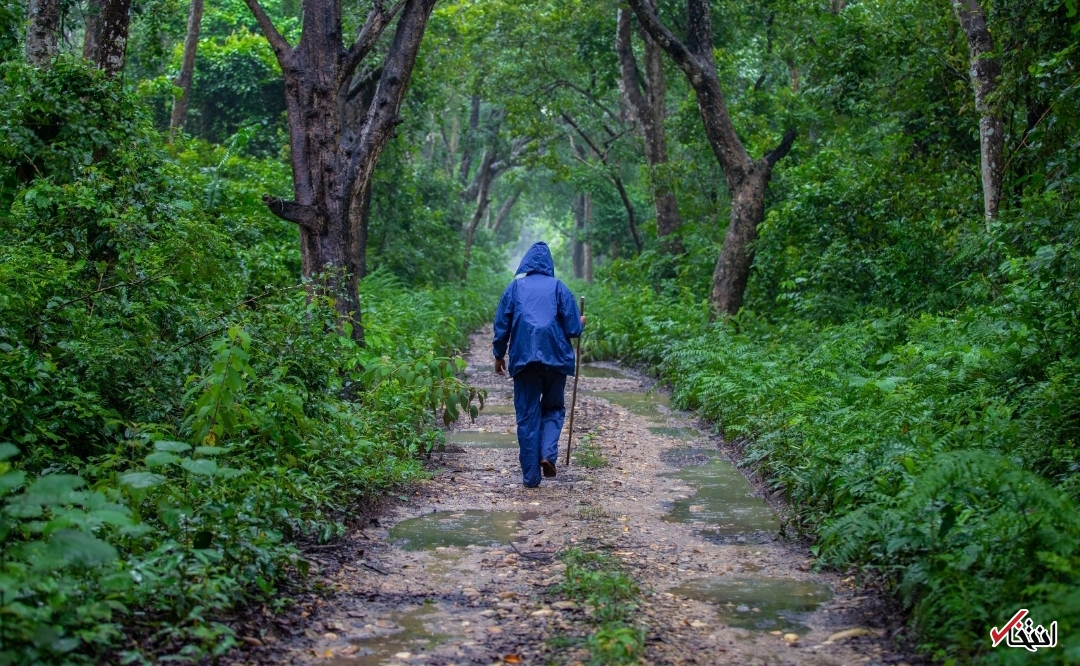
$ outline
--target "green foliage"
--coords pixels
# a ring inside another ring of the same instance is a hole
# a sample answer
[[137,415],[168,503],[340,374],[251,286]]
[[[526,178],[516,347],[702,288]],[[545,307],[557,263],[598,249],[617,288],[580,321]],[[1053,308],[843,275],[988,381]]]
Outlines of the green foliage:
[[436,426],[475,412],[485,395],[457,379],[463,362],[452,355],[484,317],[494,293],[488,283],[423,290],[409,288],[383,272],[362,283],[367,348],[359,348],[338,329],[338,315],[316,283],[297,282],[296,229],[270,217],[258,198],[279,186],[283,166],[243,157],[244,130],[220,147],[195,141],[175,147],[176,157],[167,156],[140,100],[90,68],[63,60],[46,72],[11,63],[2,65],[0,169],[5,185],[0,220],[0,529],[0,608],[3,663],[91,663],[150,660],[158,652],[189,661],[217,658],[235,643],[222,617],[240,602],[289,603],[279,590],[284,580],[302,581],[311,566],[296,549],[297,540],[326,541],[341,535],[361,502],[423,474],[418,459],[438,438]]
[[632,623],[633,612],[638,608],[636,601],[641,592],[631,578],[621,571],[618,560],[603,554],[572,549],[561,558],[566,565],[566,581],[553,590],[591,608],[590,621],[596,630],[587,637],[586,644],[590,652],[590,664],[627,664],[638,663],[644,649],[644,630]]

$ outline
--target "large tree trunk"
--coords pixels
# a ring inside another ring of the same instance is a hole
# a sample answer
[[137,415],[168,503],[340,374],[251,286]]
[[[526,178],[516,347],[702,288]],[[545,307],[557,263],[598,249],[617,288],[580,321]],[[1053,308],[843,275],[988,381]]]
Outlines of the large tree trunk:
[[974,89],[976,109],[980,116],[981,179],[983,188],[985,217],[990,220],[997,216],[1000,202],[1003,173],[1004,141],[1004,129],[1002,117],[997,107],[992,101],[992,95],[996,91],[1002,68],[994,55],[994,46],[985,15],[977,0],[953,0],[953,7],[967,39],[970,55],[970,75]]
[[181,68],[174,85],[182,89],[181,97],[175,98],[171,115],[170,128],[174,133],[183,128],[186,121],[190,98],[195,61],[198,44],[204,4],[204,0],[192,0],[190,7],[186,33],[183,50]]
[[30,0],[28,7],[28,22],[25,38],[25,50],[27,61],[32,65],[40,67],[50,67],[58,52],[58,36],[60,28],[61,10],[60,0]]
[[101,0],[100,13],[95,24],[96,35],[92,37],[88,35],[84,44],[84,55],[89,42],[93,48],[95,64],[109,76],[113,77],[122,72],[125,62],[130,20],[130,10],[131,0]]
[[731,200],[731,215],[722,250],[715,267],[710,298],[713,308],[719,313],[736,314],[741,307],[753,260],[753,244],[757,236],[757,227],[765,218],[764,196],[774,165],[789,152],[795,138],[795,131],[789,130],[775,149],[758,159],[751,158],[739,138],[728,113],[713,57],[712,30],[709,0],[687,0],[687,35],[685,45],[661,22],[647,0],[628,0],[643,27],[680,67],[695,92],[707,139],[724,173]]
[[[661,47],[644,29],[641,34],[644,43],[645,63],[644,92],[641,88],[642,80],[633,51],[631,40],[631,13],[620,8],[617,16],[616,49],[620,65],[620,86],[632,115],[641,128],[647,165],[653,170],[667,162],[666,140],[664,128],[665,108],[665,88]],[[654,174],[654,200],[657,222],[657,235],[662,238],[674,232],[681,224],[676,197],[666,182],[666,175]],[[654,8],[654,0],[645,0]]]
[[87,4],[83,50],[83,58],[96,64],[97,60],[99,47],[101,14],[103,7],[103,0],[87,0]]
[[[363,260],[367,216],[363,208],[370,197],[371,178],[378,158],[400,120],[398,113],[435,0],[406,0],[388,9],[377,1],[351,47],[343,45],[341,0],[303,0],[300,44],[291,47],[276,29],[257,0],[246,0],[277,58],[285,78],[285,94],[289,125],[294,201],[263,196],[273,213],[300,226],[302,270],[305,277],[326,274],[322,287],[333,299],[344,323],[350,324],[353,339],[363,344],[357,281],[364,269]],[[374,47],[382,32],[400,10],[401,15],[364,122],[358,127],[349,127],[347,110],[355,70]]]

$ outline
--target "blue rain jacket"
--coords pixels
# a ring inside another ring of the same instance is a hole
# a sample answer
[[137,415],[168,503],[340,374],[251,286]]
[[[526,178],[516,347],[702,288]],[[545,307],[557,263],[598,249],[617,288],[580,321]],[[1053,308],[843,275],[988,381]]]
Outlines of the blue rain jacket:
[[554,277],[554,263],[547,244],[539,241],[529,248],[518,267],[516,279],[504,291],[494,321],[493,353],[495,358],[502,358],[509,351],[508,371],[512,377],[530,363],[539,362],[567,375],[574,374],[574,351],[569,339],[581,336],[582,329],[579,311],[572,292],[560,281]]

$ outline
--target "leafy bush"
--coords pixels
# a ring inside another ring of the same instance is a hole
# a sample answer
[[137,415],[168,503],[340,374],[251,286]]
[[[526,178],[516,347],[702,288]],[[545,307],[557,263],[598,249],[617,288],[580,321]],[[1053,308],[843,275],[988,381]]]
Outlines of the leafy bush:
[[271,605],[288,603],[276,590],[284,579],[306,575],[309,567],[295,544],[298,539],[325,541],[339,535],[363,501],[424,473],[417,459],[437,440],[436,415],[448,421],[474,411],[483,394],[458,380],[461,362],[453,358],[496,295],[489,284],[410,290],[385,273],[363,281],[365,349],[338,333],[338,314],[314,283],[295,283],[295,230],[259,209],[256,193],[282,169],[238,156],[242,133],[220,149],[193,141],[170,160],[139,101],[94,69],[62,60],[46,72],[11,63],[0,65],[0,179],[5,183],[0,218],[0,564],[1,663],[95,663],[149,658],[134,651],[117,655],[128,632],[151,637],[150,650],[193,660],[221,654],[234,644],[222,615],[236,604],[258,598]]
[[[746,309],[730,321],[710,322],[706,306],[679,276],[649,284],[652,257],[612,265],[589,293],[592,316],[584,345],[592,358],[619,357],[648,365],[672,383],[675,402],[716,422],[728,439],[744,447],[745,463],[764,473],[789,499],[796,527],[817,539],[814,549],[825,565],[859,567],[888,581],[910,611],[922,648],[937,659],[1009,664],[1011,651],[990,650],[985,633],[1023,606],[1040,618],[1059,621],[1059,650],[1039,652],[1040,660],[1069,664],[1080,656],[1080,472],[1077,344],[1077,211],[1072,201],[1053,194],[1030,199],[981,238],[974,233],[950,260],[969,263],[961,272],[974,276],[954,289],[965,307],[934,311],[922,300],[907,310],[845,305],[836,324],[794,317],[785,302],[767,307],[767,317]],[[846,293],[844,283],[808,286],[807,296],[819,302]],[[897,284],[920,289],[906,278],[896,277]]]

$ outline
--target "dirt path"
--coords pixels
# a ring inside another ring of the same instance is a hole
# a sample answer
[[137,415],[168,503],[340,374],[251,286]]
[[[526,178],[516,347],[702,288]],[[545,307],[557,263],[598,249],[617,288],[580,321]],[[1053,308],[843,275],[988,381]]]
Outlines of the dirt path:
[[[898,664],[908,660],[890,649],[894,627],[877,598],[854,589],[850,578],[812,571],[810,553],[804,546],[778,538],[778,516],[719,451],[716,440],[700,432],[686,416],[668,410],[664,396],[643,394],[650,382],[613,365],[593,366],[581,380],[575,433],[585,455],[536,490],[522,488],[515,444],[511,381],[492,374],[487,331],[474,335],[467,373],[472,383],[489,388],[489,400],[479,419],[448,435],[448,449],[432,456],[433,479],[412,496],[403,497],[372,527],[351,535],[353,560],[340,563],[324,582],[335,591],[327,602],[311,607],[297,636],[274,645],[280,663],[367,664],[576,664],[590,660],[583,639],[595,630],[590,620],[596,609],[566,599],[556,586],[566,578],[560,556],[573,548],[614,556],[643,591],[631,621],[646,628],[644,664]],[[850,628],[856,636],[828,639]]]

